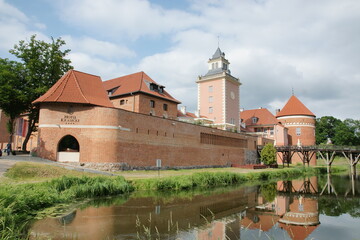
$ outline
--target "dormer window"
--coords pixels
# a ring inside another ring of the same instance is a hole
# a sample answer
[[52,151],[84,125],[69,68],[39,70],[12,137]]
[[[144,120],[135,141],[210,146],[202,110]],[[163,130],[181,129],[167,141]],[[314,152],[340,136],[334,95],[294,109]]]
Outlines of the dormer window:
[[252,123],[255,124],[258,122],[259,118],[255,117],[252,117]]
[[149,87],[151,91],[154,91],[159,93],[163,93],[164,92],[164,88],[166,87],[158,85],[154,83],[150,83]]
[[118,88],[119,87],[114,87],[116,88],[113,88],[109,90],[107,90],[108,96],[112,96],[114,93]]

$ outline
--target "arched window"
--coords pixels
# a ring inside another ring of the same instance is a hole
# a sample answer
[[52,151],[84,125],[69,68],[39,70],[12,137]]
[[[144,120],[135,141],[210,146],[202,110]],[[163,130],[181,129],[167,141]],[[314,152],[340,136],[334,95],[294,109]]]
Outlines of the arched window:
[[58,152],[79,152],[79,144],[75,137],[74,137],[70,135],[65,135],[60,141],[58,145]]

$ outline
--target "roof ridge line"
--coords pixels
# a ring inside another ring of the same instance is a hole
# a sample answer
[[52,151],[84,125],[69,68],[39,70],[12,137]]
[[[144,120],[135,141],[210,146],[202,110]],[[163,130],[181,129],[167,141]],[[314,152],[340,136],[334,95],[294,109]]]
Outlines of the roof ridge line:
[[141,71],[141,75],[140,84],[139,90],[140,92],[142,88],[142,84],[144,80],[144,73],[145,72]]
[[[60,90],[60,94],[59,95],[55,100],[57,101],[63,93],[63,92],[70,77],[70,75],[72,71],[68,74],[66,74],[65,80],[64,78],[65,83],[62,88],[62,90]],[[56,89],[60,88],[61,84],[59,84],[59,85],[48,98],[47,96],[48,99],[51,95],[52,96],[53,93],[55,93]]]
[[86,98],[82,91],[82,90],[79,85],[78,80],[75,74],[74,73],[75,82],[82,96],[85,100],[86,102],[90,104],[89,100]]

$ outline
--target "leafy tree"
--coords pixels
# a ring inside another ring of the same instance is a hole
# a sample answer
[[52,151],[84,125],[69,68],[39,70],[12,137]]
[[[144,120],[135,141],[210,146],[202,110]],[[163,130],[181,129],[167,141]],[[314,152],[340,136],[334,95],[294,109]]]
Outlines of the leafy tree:
[[331,116],[326,116],[320,118],[316,120],[316,144],[322,144],[326,143],[329,137],[334,145],[349,145],[347,146],[356,145],[360,145],[360,120],[347,119],[342,121]]
[[274,144],[269,143],[267,144],[266,144],[262,150],[260,156],[261,154],[261,160],[264,164],[268,165],[275,164],[276,162],[276,148],[272,145]]
[[26,89],[25,74],[25,70],[23,67],[23,65],[17,62],[6,59],[0,59],[0,107],[9,118],[7,125],[7,129],[10,134],[9,142],[11,143],[14,131],[14,127],[15,119],[22,113],[27,109],[27,99],[24,95],[24,90]]
[[24,77],[23,79],[27,86],[22,91],[26,104],[26,111],[29,115],[29,126],[27,134],[23,143],[22,149],[26,151],[26,146],[32,132],[36,130],[36,125],[39,116],[38,109],[33,106],[32,102],[42,95],[66,72],[72,68],[70,60],[65,58],[70,51],[69,49],[62,50],[63,45],[65,45],[65,41],[60,38],[56,39],[56,40],[52,38],[50,43],[36,39],[36,35],[32,35],[29,41],[21,41],[10,50],[10,52],[21,60],[21,63],[24,70]]
[[340,124],[341,122],[342,121],[338,119],[331,116],[323,116],[325,117],[318,118],[316,121],[316,144],[319,144],[326,143],[328,138],[330,138],[332,141],[336,133],[336,129],[335,131],[336,126]]

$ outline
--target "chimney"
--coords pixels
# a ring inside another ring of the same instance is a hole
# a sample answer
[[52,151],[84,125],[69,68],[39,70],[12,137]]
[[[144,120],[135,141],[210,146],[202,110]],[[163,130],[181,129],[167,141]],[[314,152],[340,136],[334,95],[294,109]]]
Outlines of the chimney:
[[181,106],[180,109],[181,113],[185,115],[186,115],[186,106]]
[[277,115],[280,111],[280,109],[276,109],[275,111],[275,115]]
[[244,108],[240,108],[240,112],[243,112],[244,110]]
[[195,116],[198,118],[200,118],[200,110],[196,110],[195,112]]

